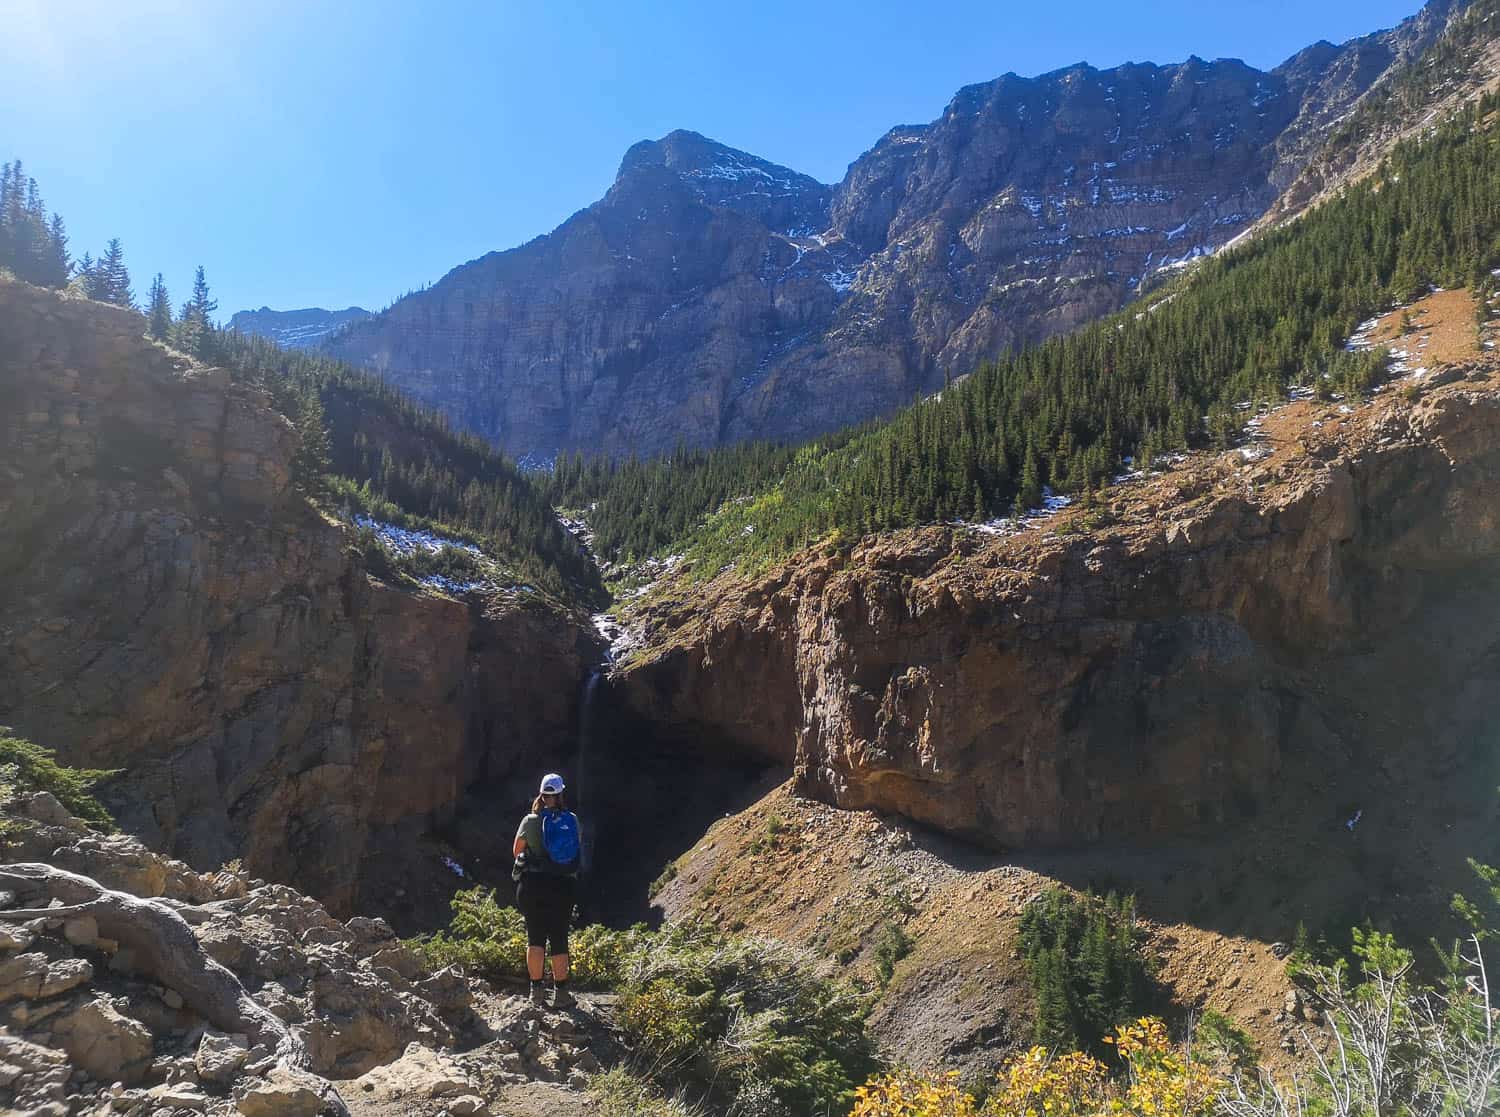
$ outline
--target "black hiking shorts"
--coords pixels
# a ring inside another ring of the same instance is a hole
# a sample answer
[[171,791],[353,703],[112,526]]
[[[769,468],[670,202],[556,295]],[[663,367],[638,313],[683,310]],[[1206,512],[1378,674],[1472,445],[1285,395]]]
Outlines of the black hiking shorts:
[[529,947],[550,947],[550,954],[554,956],[569,953],[568,935],[576,891],[576,878],[546,873],[523,873],[517,887],[517,905],[524,918]]

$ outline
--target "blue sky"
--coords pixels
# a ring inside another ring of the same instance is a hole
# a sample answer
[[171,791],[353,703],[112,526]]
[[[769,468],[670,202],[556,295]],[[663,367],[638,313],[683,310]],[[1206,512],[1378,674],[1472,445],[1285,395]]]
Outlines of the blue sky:
[[605,192],[628,145],[683,126],[831,182],[891,125],[932,120],[959,87],[1010,71],[1030,75],[1082,60],[1098,65],[1232,55],[1266,69],[1320,37],[1338,41],[1394,24],[1417,9],[1418,0],[1154,0],[1150,3],[891,2],[619,3],[342,0],[130,0],[0,0],[0,158],[23,157],[50,207],[64,214],[77,253],[121,236],[139,295],[159,269],[178,303],[187,294],[194,264],[204,263],[223,315],[246,307],[379,306],[471,258],[542,234]]

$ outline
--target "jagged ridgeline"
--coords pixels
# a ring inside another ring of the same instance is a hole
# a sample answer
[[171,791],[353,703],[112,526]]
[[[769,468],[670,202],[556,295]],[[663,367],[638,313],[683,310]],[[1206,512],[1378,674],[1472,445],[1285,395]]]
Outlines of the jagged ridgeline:
[[231,331],[218,333],[216,358],[239,376],[269,389],[281,410],[307,431],[320,425],[309,409],[320,411],[327,435],[328,499],[336,506],[474,541],[521,578],[565,600],[597,605],[603,592],[594,565],[558,521],[544,493],[505,456],[476,437],[453,432],[444,418],[418,405],[372,375],[335,360],[282,349],[265,340]]
[[[1490,94],[1425,136],[1398,146],[1375,174],[1290,225],[1205,262],[1196,272],[1107,319],[980,368],[969,377],[891,419],[800,448],[740,447],[618,467],[566,461],[552,482],[555,500],[586,508],[602,543],[628,554],[663,545],[687,549],[699,574],[711,575],[728,562],[757,566],[836,533],[845,537],[939,520],[980,519],[1040,504],[1043,487],[1084,495],[1105,484],[1127,458],[1146,463],[1165,453],[1222,443],[1233,436],[1236,403],[1280,400],[1298,383],[1326,392],[1359,393],[1382,373],[1383,356],[1345,352],[1344,342],[1362,318],[1429,286],[1487,285],[1500,252],[1500,156],[1495,115],[1500,100]],[[698,524],[663,544],[662,525]],[[736,464],[745,469],[739,489],[732,484]]]
[[1424,113],[1454,80],[1454,76],[1470,72],[1494,38],[1496,17],[1500,15],[1500,0],[1472,0],[1440,38],[1411,65],[1406,66],[1389,81],[1376,86],[1338,126],[1329,136],[1326,152],[1336,163],[1338,155],[1355,151],[1361,137],[1391,125],[1410,121],[1414,114]]

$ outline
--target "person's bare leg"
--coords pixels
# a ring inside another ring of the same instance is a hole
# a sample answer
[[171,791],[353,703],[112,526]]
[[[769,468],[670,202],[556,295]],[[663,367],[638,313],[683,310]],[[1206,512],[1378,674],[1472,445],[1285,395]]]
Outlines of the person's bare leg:
[[551,971],[554,982],[564,982],[568,980],[569,974],[570,956],[565,953],[551,956]]
[[[529,946],[527,950],[527,968],[531,982],[541,982],[544,977],[544,970],[545,948],[541,946]],[[563,963],[566,967],[566,957]],[[554,958],[554,973],[556,961]]]

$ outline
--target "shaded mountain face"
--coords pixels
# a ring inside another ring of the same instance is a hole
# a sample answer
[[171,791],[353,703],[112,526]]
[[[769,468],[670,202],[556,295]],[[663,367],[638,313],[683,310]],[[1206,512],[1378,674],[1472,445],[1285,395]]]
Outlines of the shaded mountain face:
[[686,131],[631,147],[608,194],[545,237],[459,266],[437,283],[325,341],[328,352],[373,368],[465,427],[540,465],[565,449],[646,454],[754,437],[799,438],[893,410],[1006,348],[1038,340],[1115,310],[1152,279],[1224,245],[1264,213],[1355,99],[1441,34],[1455,1],[1437,0],[1400,27],[1342,45],[1317,44],[1269,73],[1232,60],[1127,65],[1103,72],[1083,64],[1031,79],[1011,75],[961,90],[938,121],[889,131],[834,187]]
[[264,306],[259,309],[235,312],[228,327],[248,335],[265,337],[286,348],[312,349],[344,324],[372,317],[371,312],[358,307],[332,311],[321,308],[309,308],[286,311],[276,311]]

